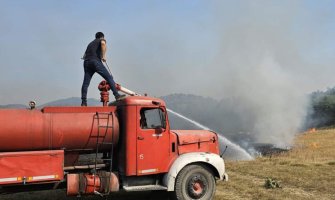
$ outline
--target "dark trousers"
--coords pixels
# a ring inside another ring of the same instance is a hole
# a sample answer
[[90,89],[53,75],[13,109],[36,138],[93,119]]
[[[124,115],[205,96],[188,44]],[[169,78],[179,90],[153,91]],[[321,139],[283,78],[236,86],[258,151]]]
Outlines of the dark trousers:
[[96,72],[102,76],[108,83],[110,86],[114,96],[116,97],[120,96],[115,86],[115,83],[112,76],[107,70],[106,68],[101,61],[95,60],[85,60],[84,63],[84,71],[85,73],[81,91],[82,95],[81,97],[83,101],[86,101],[87,99],[87,93],[90,82],[95,72]]

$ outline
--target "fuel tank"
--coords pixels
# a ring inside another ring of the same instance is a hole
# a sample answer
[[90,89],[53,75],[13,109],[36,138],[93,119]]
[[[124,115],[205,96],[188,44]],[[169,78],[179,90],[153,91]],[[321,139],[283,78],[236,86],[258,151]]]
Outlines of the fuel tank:
[[[95,150],[98,142],[112,143],[117,146],[119,135],[119,123],[115,106],[107,107],[46,107],[42,109],[0,109],[0,152],[38,150],[56,149],[73,150]],[[108,145],[103,145],[98,148],[102,150],[109,148]]]

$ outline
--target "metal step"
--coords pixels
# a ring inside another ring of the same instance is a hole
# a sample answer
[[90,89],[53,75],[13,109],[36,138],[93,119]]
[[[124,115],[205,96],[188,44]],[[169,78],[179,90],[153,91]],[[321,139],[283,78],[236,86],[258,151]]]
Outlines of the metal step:
[[99,120],[97,119],[104,121],[110,120],[113,118],[111,117],[103,117],[97,116],[93,119]]
[[95,116],[95,119],[111,119],[111,117],[105,117]]
[[107,161],[111,161],[113,159],[109,158],[99,158],[101,159],[97,159],[100,160]]
[[158,190],[167,190],[167,187],[160,185],[143,185],[141,186],[123,186],[123,189],[126,191],[143,191]]
[[111,142],[98,142],[99,145],[113,145],[115,143]]
[[105,138],[107,136],[105,135],[98,135],[100,136],[96,135],[92,135],[92,136],[89,137],[92,138]]
[[94,115],[94,117],[102,119],[108,119],[111,115],[112,117],[112,113],[101,113]]

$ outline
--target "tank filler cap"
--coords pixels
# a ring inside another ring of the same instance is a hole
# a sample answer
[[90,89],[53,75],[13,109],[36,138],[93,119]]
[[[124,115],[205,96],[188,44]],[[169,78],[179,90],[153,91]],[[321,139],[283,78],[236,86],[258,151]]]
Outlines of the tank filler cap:
[[30,101],[29,104],[29,106],[31,110],[35,109],[36,105],[36,102],[34,101]]

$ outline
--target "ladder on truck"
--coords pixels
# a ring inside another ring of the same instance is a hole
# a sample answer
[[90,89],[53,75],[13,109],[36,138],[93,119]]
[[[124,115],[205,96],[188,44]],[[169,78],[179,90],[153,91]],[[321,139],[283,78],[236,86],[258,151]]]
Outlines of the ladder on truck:
[[[109,112],[108,113],[102,112],[97,112],[94,116],[94,123],[96,120],[97,124],[97,133],[95,136],[91,136],[95,138],[96,138],[96,150],[94,160],[95,164],[94,165],[93,173],[94,179],[93,183],[94,193],[101,196],[110,194],[110,192],[108,188],[108,192],[103,194],[95,190],[96,186],[96,180],[98,160],[98,156],[100,149],[107,145],[110,147],[110,151],[108,157],[100,159],[101,160],[108,163],[108,175],[105,175],[105,177],[100,176],[100,178],[106,178],[107,180],[108,185],[109,185],[111,177],[112,168],[113,150],[114,128],[113,124],[114,120],[114,116],[113,113]],[[111,142],[105,141],[107,136],[108,136],[108,133],[111,133]],[[100,184],[101,186],[101,181]]]

